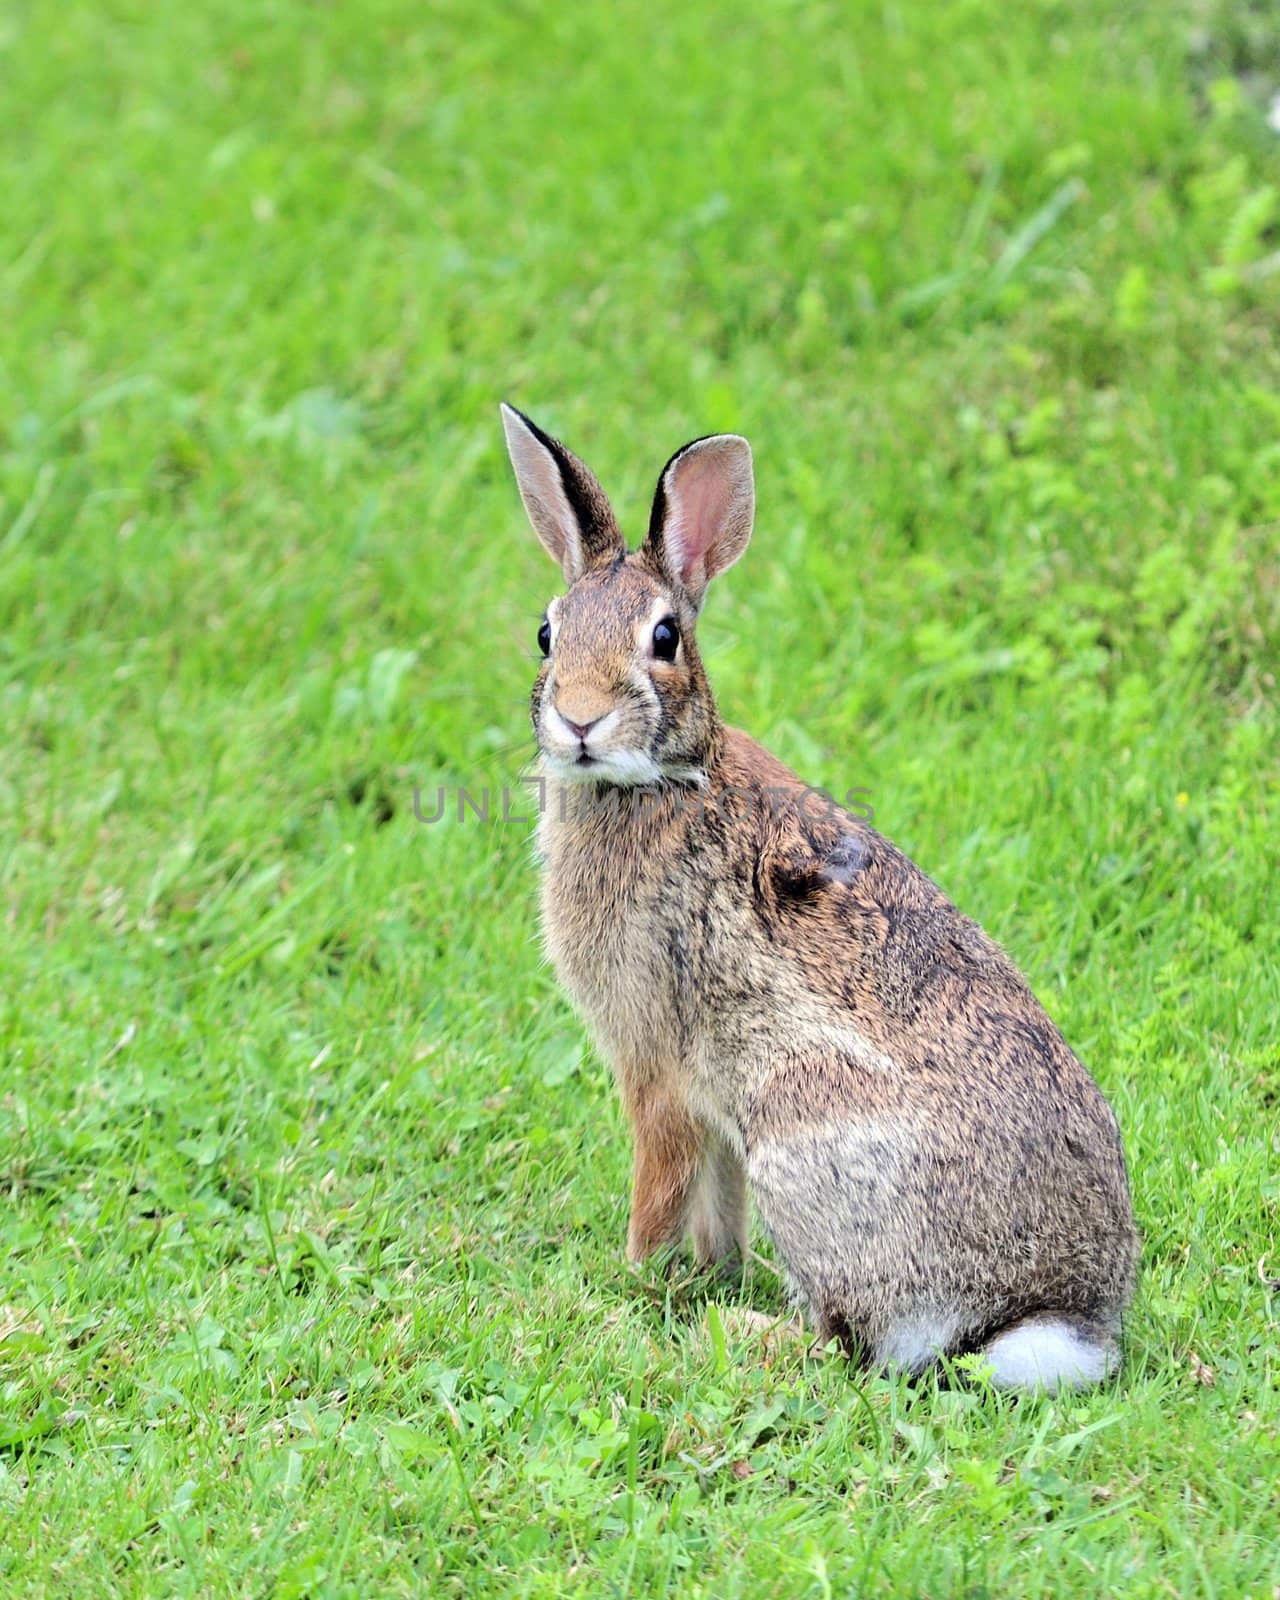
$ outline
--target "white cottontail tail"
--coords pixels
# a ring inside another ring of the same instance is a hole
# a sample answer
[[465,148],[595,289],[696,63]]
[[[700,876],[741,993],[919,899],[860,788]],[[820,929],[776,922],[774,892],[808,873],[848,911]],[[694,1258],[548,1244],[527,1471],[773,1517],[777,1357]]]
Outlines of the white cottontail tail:
[[1051,1388],[1099,1381],[1118,1365],[1120,1322],[1132,1289],[1137,1245],[1121,1141],[1112,1111],[1006,954],[893,845],[856,817],[827,804],[748,735],[721,724],[694,638],[706,585],[746,550],[755,508],[751,453],[744,438],[722,434],[686,444],[661,471],[645,544],[629,554],[608,501],[588,468],[518,411],[502,407],[507,443],[525,510],[568,587],[548,608],[538,637],[544,658],[532,695],[532,718],[546,784],[539,827],[545,942],[562,981],[612,1064],[634,1132],[634,1187],[627,1253],[636,1261],[691,1234],[699,1259],[718,1263],[746,1249],[748,1189],[822,1341],[837,1336],[856,1359],[918,1371],[941,1355],[981,1351],[1001,1386]]

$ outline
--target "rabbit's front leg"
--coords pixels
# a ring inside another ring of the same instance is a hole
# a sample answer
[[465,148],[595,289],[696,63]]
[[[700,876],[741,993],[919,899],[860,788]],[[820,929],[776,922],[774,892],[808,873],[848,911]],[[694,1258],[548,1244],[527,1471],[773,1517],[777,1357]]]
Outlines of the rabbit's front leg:
[[704,1131],[678,1099],[649,1085],[643,1094],[626,1094],[627,1106],[633,1127],[634,1149],[632,1207],[627,1243],[627,1258],[636,1264],[666,1246],[678,1244],[684,1235],[704,1144]]
[[732,1264],[747,1259],[747,1197],[745,1173],[737,1153],[718,1132],[709,1132],[705,1139],[694,1192],[690,1223],[696,1258],[700,1265]]

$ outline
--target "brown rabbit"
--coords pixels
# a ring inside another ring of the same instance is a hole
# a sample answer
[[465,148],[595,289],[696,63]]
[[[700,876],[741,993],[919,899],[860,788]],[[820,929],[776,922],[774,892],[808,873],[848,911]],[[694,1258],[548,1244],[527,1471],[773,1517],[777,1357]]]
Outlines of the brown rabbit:
[[694,639],[707,583],[744,553],[752,528],[754,493],[750,446],[734,434],[697,439],[673,455],[660,475],[645,544],[630,555],[599,483],[577,458],[512,407],[502,407],[507,443],[526,513],[568,586],[547,608],[531,708],[545,785],[539,830],[545,942],[561,978],[613,1066],[634,1132],[634,1186],[627,1254],[636,1261],[691,1234],[699,1260],[719,1263],[746,1251],[748,1189],[823,1342],[835,1337],[867,1364],[919,1371],[941,1355],[981,1351],[1000,1386],[1050,1389],[1096,1382],[1117,1368],[1121,1318],[1131,1293],[1137,1244],[1121,1142],[1113,1113],[1005,953],[889,841],[809,788],[750,737],[721,723]]

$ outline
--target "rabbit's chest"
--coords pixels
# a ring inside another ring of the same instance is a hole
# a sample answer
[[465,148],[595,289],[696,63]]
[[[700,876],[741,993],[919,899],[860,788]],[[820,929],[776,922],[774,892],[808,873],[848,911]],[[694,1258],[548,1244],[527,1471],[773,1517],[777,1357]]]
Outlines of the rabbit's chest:
[[688,966],[682,955],[687,946],[688,908],[684,905],[679,874],[664,865],[671,853],[658,819],[593,814],[584,821],[561,823],[549,807],[538,834],[542,864],[542,924],[545,947],[562,984],[616,1066],[643,1056],[662,1058],[689,1046]]
[[670,954],[674,935],[663,910],[661,898],[649,884],[589,873],[580,867],[563,872],[549,871],[544,879],[542,901],[544,943],[562,984],[607,1051],[616,1058],[670,1051],[678,1033],[679,1007]]

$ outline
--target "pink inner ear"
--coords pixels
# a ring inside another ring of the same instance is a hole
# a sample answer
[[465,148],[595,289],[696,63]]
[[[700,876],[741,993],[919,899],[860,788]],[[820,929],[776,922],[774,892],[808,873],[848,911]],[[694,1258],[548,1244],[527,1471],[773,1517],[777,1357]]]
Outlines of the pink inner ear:
[[687,582],[703,561],[720,528],[726,499],[723,466],[713,459],[695,458],[678,476],[677,520],[673,529],[678,547],[676,562],[682,580]]
[[750,449],[738,436],[721,436],[695,443],[671,466],[665,486],[669,509],[664,538],[667,560],[681,582],[694,590],[739,558],[750,536],[754,502]]

